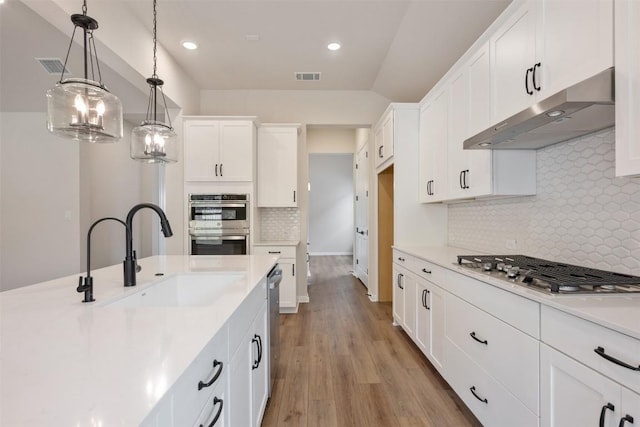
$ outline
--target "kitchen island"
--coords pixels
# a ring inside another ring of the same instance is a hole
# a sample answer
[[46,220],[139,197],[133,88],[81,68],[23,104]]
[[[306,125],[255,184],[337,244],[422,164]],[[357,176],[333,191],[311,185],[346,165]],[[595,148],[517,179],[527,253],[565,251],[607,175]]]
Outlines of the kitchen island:
[[[76,292],[78,276],[70,276],[0,293],[0,426],[104,426],[177,425],[174,416],[180,413],[176,401],[168,399],[183,375],[217,334],[229,334],[228,342],[237,344],[241,337],[232,334],[240,329],[228,326],[230,319],[237,318],[243,305],[254,295],[266,305],[265,277],[278,258],[271,256],[157,256],[139,260],[142,269],[137,276],[138,286],[123,288],[123,272],[121,264],[93,271],[95,303],[82,303],[82,295]],[[109,304],[150,287],[156,282],[182,273],[196,275],[233,273],[236,277],[209,305],[128,307]],[[251,320],[236,319],[236,324],[247,328]],[[230,360],[233,355],[231,345],[226,355]]]

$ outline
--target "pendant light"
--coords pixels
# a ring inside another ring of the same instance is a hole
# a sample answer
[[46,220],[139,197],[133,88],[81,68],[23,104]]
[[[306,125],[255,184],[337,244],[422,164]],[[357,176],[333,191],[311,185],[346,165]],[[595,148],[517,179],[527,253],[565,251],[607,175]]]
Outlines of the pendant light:
[[[61,137],[75,140],[91,142],[115,142],[123,137],[123,118],[121,102],[117,97],[109,92],[102,82],[98,58],[93,33],[98,27],[98,22],[87,14],[86,0],[83,0],[82,14],[73,14],[71,18],[74,28],[59,82],[52,88],[48,90],[46,95],[48,107],[47,126],[49,131]],[[64,78],[65,72],[75,33],[79,27],[83,32],[84,78]],[[99,80],[95,82],[96,72]]]
[[[131,137],[131,158],[146,163],[169,163],[177,161],[177,137],[171,125],[165,97],[162,88],[164,81],[157,76],[157,19],[156,0],[153,0],[153,75],[146,80],[150,87],[150,92],[146,118],[141,125],[133,129]],[[157,113],[158,93],[160,94],[164,108],[164,114],[169,123],[168,125],[158,121]]]

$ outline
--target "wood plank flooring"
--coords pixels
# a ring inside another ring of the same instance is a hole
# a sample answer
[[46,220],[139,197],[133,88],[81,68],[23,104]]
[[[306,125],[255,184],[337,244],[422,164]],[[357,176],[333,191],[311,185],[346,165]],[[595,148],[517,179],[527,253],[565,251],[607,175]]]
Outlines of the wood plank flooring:
[[414,426],[460,427],[481,425],[459,399],[401,328],[392,326],[391,303],[371,303],[366,294],[366,288],[351,273],[351,256],[322,256],[311,258],[312,281],[309,287],[310,304],[301,304],[297,314],[281,315],[281,357],[273,393],[266,410],[262,426],[325,427],[361,426],[365,427]]

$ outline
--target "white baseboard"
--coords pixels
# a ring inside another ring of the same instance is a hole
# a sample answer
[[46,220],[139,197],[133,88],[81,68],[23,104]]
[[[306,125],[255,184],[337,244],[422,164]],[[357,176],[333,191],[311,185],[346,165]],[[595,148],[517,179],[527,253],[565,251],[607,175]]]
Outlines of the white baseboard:
[[310,301],[309,296],[307,295],[305,296],[299,296],[298,299],[298,303],[309,303]]
[[342,256],[344,255],[353,256],[353,252],[310,252],[309,255],[312,256]]

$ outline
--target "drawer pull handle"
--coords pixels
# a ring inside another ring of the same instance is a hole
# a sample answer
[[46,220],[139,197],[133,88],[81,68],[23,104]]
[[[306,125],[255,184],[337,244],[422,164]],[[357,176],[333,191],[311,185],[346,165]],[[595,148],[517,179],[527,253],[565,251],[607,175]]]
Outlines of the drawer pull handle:
[[281,254],[281,251],[268,251],[269,254]]
[[593,351],[595,352],[600,356],[611,362],[628,369],[636,371],[640,371],[640,365],[637,367],[630,365],[615,358],[605,353],[605,349],[602,347],[598,347]]
[[474,397],[480,401],[486,404],[488,404],[488,400],[485,398],[483,398],[479,397],[475,390],[476,390],[475,386],[473,386],[469,388]]
[[422,271],[423,272],[427,274],[432,274],[431,270],[427,270],[426,268],[423,268]]
[[[212,421],[209,425],[208,427],[213,427],[217,422],[222,412],[223,406],[223,400],[217,397],[214,397],[213,401],[213,405],[216,406],[219,402],[219,407],[217,412]],[[199,427],[204,427],[204,425],[200,423]]]
[[398,257],[398,260],[403,262],[406,260],[404,258],[400,257]]
[[626,421],[627,422],[633,425],[634,421],[634,418],[631,416],[627,414],[622,418],[621,419],[618,427],[623,427]]
[[603,406],[601,410],[600,417],[599,425],[600,427],[604,427],[605,425],[606,411],[611,409],[612,413],[615,409],[615,407],[612,403],[607,403],[607,404]]
[[217,361],[219,360],[214,360],[213,363],[213,367],[214,369],[219,366],[219,368],[212,378],[209,382],[205,383],[203,381],[199,381],[198,386],[198,390],[202,390],[204,388],[209,387],[213,384],[214,384],[221,374],[223,369],[223,362]]
[[482,344],[488,345],[488,341],[486,340],[482,340],[477,337],[475,331],[474,331],[470,333],[471,338],[472,338],[476,341]]

